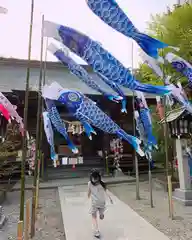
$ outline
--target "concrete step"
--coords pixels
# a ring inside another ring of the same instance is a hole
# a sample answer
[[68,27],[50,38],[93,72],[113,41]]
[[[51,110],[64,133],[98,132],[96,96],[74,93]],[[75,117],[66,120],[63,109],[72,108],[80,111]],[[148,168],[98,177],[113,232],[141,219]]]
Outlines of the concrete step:
[[[72,167],[70,168],[65,168],[67,169],[61,168],[49,168],[47,172],[48,176],[48,179],[55,179],[72,178],[89,177],[92,167],[85,167],[72,169]],[[105,170],[104,171],[104,167],[97,167],[97,169],[101,171],[101,174],[104,174]]]

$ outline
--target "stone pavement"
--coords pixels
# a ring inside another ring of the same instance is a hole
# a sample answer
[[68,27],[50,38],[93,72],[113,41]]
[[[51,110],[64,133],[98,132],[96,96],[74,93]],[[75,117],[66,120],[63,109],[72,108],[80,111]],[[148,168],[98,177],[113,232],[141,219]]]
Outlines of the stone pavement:
[[[102,236],[102,239],[113,240],[169,240],[169,238],[162,233],[145,220],[134,211],[127,205],[121,201],[111,193],[110,194],[114,202],[113,206],[108,202],[107,207],[106,215],[104,221],[100,222],[100,228]],[[69,186],[59,187],[59,194],[61,203],[61,207],[65,231],[66,236],[66,240],[75,240],[79,239],[88,240],[93,239],[92,234],[92,229],[91,218],[89,214],[89,201],[87,197],[87,187],[82,185],[83,186]]]
[[[39,208],[37,212],[36,232],[34,240],[66,240],[64,232],[63,222],[62,219],[60,201],[58,191],[57,189],[46,189],[40,191],[39,200]],[[17,191],[8,193],[6,201],[3,204],[3,213],[6,215],[7,219],[2,229],[0,229],[0,240],[17,240],[17,224],[19,220],[20,191]],[[26,191],[25,196],[26,200],[32,197],[31,191]]]

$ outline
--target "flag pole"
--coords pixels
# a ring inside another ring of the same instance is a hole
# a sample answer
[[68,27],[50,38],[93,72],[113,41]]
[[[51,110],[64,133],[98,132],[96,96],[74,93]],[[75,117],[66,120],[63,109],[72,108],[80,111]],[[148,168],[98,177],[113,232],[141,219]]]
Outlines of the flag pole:
[[[44,62],[43,69],[43,86],[45,85],[46,81],[46,66],[47,58],[47,54],[48,50],[47,52],[48,42],[48,37],[46,37],[45,52]],[[44,179],[44,165],[45,167],[44,162],[44,153],[42,153],[41,168],[41,179],[45,180]],[[40,137],[40,143],[42,144],[43,138],[43,120],[42,118],[41,125],[41,129],[42,129],[40,133],[41,134]],[[42,114],[44,110],[44,99],[42,99]],[[42,148],[42,147],[41,145],[41,150]]]
[[[43,120],[44,102],[42,98],[41,99],[41,108],[40,110],[41,114],[40,123],[40,127],[39,131],[40,133],[39,146],[39,150],[38,167],[37,177],[36,190],[36,207],[35,209],[37,210],[39,202],[39,192],[40,176],[41,168],[44,167],[44,164],[42,164],[44,160],[44,154],[42,149],[43,133]],[[48,37],[46,40],[45,57],[44,62],[42,67],[43,69],[42,78],[42,86],[46,85],[45,84],[46,76],[46,65],[47,53]],[[44,47],[43,45],[42,48]]]
[[[136,184],[136,200],[140,200],[139,182],[139,171],[138,160],[137,155],[135,150],[134,149],[134,154],[135,168]],[[132,100],[133,117],[133,133],[135,137],[136,134],[136,130],[134,114],[135,110],[135,91],[133,91]],[[133,75],[134,59],[134,44],[132,40],[131,42],[131,61],[132,69],[132,73]]]
[[37,192],[37,186],[38,168],[38,164],[40,156],[40,148],[39,150],[40,144],[40,126],[41,110],[42,98],[40,92],[41,92],[43,77],[43,54],[44,36],[44,15],[42,15],[42,22],[41,37],[41,41],[40,60],[40,72],[39,76],[38,95],[38,100],[37,115],[36,134],[36,143],[35,162],[35,166],[32,191],[33,192],[32,205],[32,210],[31,229],[31,238],[33,238],[35,234],[35,230],[36,212]]
[[31,57],[32,39],[33,26],[34,10],[34,0],[31,0],[31,13],[30,22],[29,35],[28,54],[28,63],[26,77],[26,85],[25,94],[24,113],[24,133],[22,145],[22,153],[21,172],[21,187],[20,206],[20,215],[19,220],[22,221],[24,220],[24,211],[25,193],[25,164],[26,160],[27,144],[27,122],[28,114],[29,90],[30,72],[30,63]]
[[[165,94],[163,97],[164,115],[164,132],[165,150],[165,172],[167,183],[168,199],[169,213],[169,217],[173,220],[173,211],[172,194],[172,186],[171,177],[169,171],[169,159],[168,146],[169,140],[167,121],[167,111],[166,100],[167,98]],[[163,79],[165,79],[165,68],[163,64],[162,69],[163,75]],[[161,31],[161,41],[163,37],[163,34]],[[164,49],[162,49],[162,54],[164,57]]]
[[148,176],[149,184],[150,198],[150,204],[151,208],[154,208],[153,197],[153,181],[151,168],[151,164],[152,158],[150,162],[150,158],[149,156],[148,163]]

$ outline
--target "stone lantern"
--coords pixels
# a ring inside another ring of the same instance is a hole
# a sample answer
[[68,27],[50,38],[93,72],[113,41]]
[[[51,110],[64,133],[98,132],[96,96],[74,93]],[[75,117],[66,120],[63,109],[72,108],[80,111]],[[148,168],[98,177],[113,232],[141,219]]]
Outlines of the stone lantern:
[[[192,132],[192,115],[187,112],[184,108],[179,108],[179,109],[168,112],[166,120],[168,124],[169,128],[169,132],[171,136],[171,138],[174,138],[176,143],[176,152],[178,164],[178,169],[180,188],[175,189],[173,196],[173,198],[179,201],[185,205],[187,206],[192,205],[192,189],[190,173],[190,167],[188,163],[188,158],[186,152],[187,142],[190,138],[191,140]],[[162,119],[161,123],[165,123],[165,119]]]

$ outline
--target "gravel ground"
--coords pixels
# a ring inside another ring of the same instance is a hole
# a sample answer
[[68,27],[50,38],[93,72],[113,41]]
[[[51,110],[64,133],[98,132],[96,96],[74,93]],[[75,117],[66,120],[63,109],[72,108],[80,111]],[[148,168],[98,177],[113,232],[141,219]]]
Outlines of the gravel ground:
[[[60,204],[58,192],[56,189],[40,190],[39,205],[36,226],[36,234],[33,240],[65,240],[65,237]],[[19,216],[19,210],[20,192],[13,192],[8,194],[7,201],[3,204],[3,208],[4,212],[8,219],[4,227],[0,231],[0,240],[16,240],[17,229],[17,225]],[[26,199],[31,198],[31,191],[26,191]]]
[[171,220],[168,216],[168,201],[167,194],[159,186],[154,184],[153,190],[154,206],[156,207],[152,208],[150,207],[149,196],[149,188],[147,182],[141,182],[140,185],[140,194],[141,200],[136,201],[135,184],[124,184],[113,186],[109,186],[109,190],[114,194],[121,200],[127,204],[140,215],[144,218],[159,230],[168,236],[172,240],[192,240],[192,207],[185,207],[178,203],[179,202],[174,202],[174,219],[176,220]]

